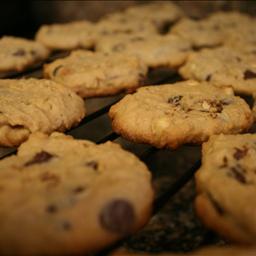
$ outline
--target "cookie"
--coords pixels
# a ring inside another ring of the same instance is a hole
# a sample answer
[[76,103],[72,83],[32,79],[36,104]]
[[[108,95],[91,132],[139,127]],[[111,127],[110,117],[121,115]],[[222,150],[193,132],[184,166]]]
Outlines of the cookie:
[[183,16],[184,14],[180,8],[176,5],[173,3],[169,1],[157,1],[146,4],[142,4],[133,6],[128,8],[125,12],[126,13],[134,17],[134,18],[146,20],[150,21],[160,32],[165,30]]
[[255,85],[256,81],[256,74],[255,57],[251,54],[244,54],[237,50],[231,48],[225,47],[222,47],[214,49],[204,49],[199,52],[190,55],[185,65],[180,68],[179,72],[183,78],[188,79],[193,79],[199,81],[206,81],[213,85],[221,87],[226,86],[232,86],[235,92],[240,93],[248,94],[252,94],[256,89]]
[[30,133],[38,131],[46,133],[50,133],[56,130],[59,131],[63,131],[70,128],[78,123],[85,115],[85,109],[83,100],[70,90],[61,85],[49,80],[31,78],[29,79],[21,79],[17,80],[13,79],[0,79],[0,145],[5,146],[16,146],[27,139]]
[[64,85],[83,97],[87,97],[109,95],[115,94],[124,90],[131,90],[141,85],[147,73],[147,66],[137,57],[122,53],[117,53],[109,54],[79,50],[72,52],[67,58],[59,59],[49,64],[45,65],[44,72],[45,77],[49,78]]
[[7,72],[16,71],[20,72],[47,58],[49,54],[49,52],[44,46],[37,42],[31,40],[15,37],[9,36],[5,36],[0,39],[0,73]]
[[50,136],[39,133],[30,136],[28,141],[21,145],[16,156],[12,156],[0,161],[0,185],[1,189],[0,196],[1,203],[0,220],[0,255],[83,255],[100,249],[134,232],[140,228],[148,221],[152,207],[153,193],[151,183],[151,175],[146,166],[134,155],[124,150],[117,144],[110,142],[98,145],[86,140],[75,140],[71,137],[58,133],[54,133]]
[[95,41],[94,26],[92,22],[86,21],[76,21],[74,22],[59,24],[43,25],[38,31],[36,35],[36,40],[44,45],[50,49],[55,50],[68,50],[78,48],[83,48],[88,49],[93,47]]
[[253,121],[252,113],[249,107],[244,100],[239,97],[234,96],[231,88],[218,88],[205,83],[199,83],[195,81],[185,81],[176,83],[157,86],[149,86],[141,88],[134,94],[125,96],[121,101],[111,107],[109,114],[112,121],[113,130],[124,137],[135,142],[142,143],[147,143],[159,148],[176,148],[181,145],[187,143],[194,143],[199,144],[205,141],[213,134],[226,133],[238,133],[247,130],[251,125]]
[[182,254],[178,253],[160,253],[156,254],[142,253],[135,253],[122,251],[120,250],[110,255],[115,256],[255,256],[256,254],[256,250],[255,248],[235,247],[236,246],[230,247],[215,247],[211,246],[213,247],[208,247],[189,253]]
[[133,17],[133,16],[128,14],[124,12],[116,12],[118,13],[113,13],[105,16],[96,24],[95,28],[95,32],[97,36],[97,40],[103,36],[110,35],[114,36],[117,34],[139,34],[137,33],[144,34],[155,34],[158,32],[155,26],[149,21],[145,19]]
[[255,183],[256,179],[255,170],[256,146],[256,134],[245,134],[243,135],[226,135],[212,136],[208,142],[203,144],[202,157],[202,163],[201,167],[196,174],[196,181],[198,193],[196,200],[196,209],[200,218],[210,228],[229,239],[240,243],[255,244],[256,238],[256,217],[255,213],[256,209],[255,195],[256,187]]
[[190,44],[186,41],[174,35],[160,36],[162,35],[135,35],[137,34],[129,35],[120,34],[113,36],[105,36],[98,40],[95,47],[96,51],[104,52],[109,53],[117,52],[121,53],[125,53],[138,56],[147,66],[152,68],[159,67],[166,67],[175,68],[183,64],[187,57],[190,51]]

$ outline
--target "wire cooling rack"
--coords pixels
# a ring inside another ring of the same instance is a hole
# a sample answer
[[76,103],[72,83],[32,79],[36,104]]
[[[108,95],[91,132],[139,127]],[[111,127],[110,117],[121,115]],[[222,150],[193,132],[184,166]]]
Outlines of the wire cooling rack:
[[[111,123],[107,115],[109,108],[124,96],[124,94],[120,94],[116,96],[86,99],[87,115],[78,126],[66,132],[66,133],[78,139],[86,139],[91,140],[97,143],[102,143],[110,140],[122,145],[122,147],[136,154],[148,167],[152,173],[153,183],[156,193],[153,210],[153,215],[149,223],[140,231],[132,236],[97,254],[98,255],[106,255],[114,249],[121,247],[131,250],[144,252],[148,251],[153,252],[161,252],[165,251],[180,252],[193,250],[204,245],[224,243],[219,237],[202,226],[196,216],[193,207],[193,201],[195,194],[193,175],[200,166],[201,152],[201,148],[198,146],[185,145],[176,150],[170,150],[164,149],[160,150],[148,145],[133,143],[124,139],[112,131],[111,127]],[[160,68],[159,70],[150,70],[146,84],[156,85],[167,83],[173,83],[182,79],[172,70]],[[42,77],[42,62],[28,71],[17,74],[13,73],[5,76],[9,78],[34,77]],[[16,152],[14,148],[0,148],[0,159]],[[48,62],[60,57],[66,56],[68,53],[57,53],[50,57],[47,61]]]

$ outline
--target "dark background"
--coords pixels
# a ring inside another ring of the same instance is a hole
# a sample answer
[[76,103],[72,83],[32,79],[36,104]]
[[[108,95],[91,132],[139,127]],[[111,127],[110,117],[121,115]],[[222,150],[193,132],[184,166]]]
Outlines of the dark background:
[[[92,21],[96,21],[105,14],[111,12],[123,9],[131,5],[144,3],[149,1],[128,0],[124,1],[58,1],[52,0],[44,1],[40,0],[36,1],[27,0],[19,1],[9,1],[5,0],[0,2],[0,36],[5,35],[12,35],[28,37],[33,37],[35,32],[41,24],[44,24],[58,22],[64,22],[81,19],[87,19]],[[256,14],[256,1],[240,1],[226,0],[205,1],[174,1],[186,11],[188,15],[197,18],[204,17],[210,13],[219,10],[239,10],[254,15]]]

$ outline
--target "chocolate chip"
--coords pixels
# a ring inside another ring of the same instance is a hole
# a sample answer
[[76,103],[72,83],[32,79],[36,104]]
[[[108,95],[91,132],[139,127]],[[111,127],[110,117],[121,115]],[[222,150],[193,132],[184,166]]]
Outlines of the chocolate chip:
[[209,82],[211,79],[212,75],[210,74],[208,75],[207,75],[205,80]]
[[134,209],[131,203],[124,199],[115,199],[104,206],[100,213],[99,218],[100,223],[103,228],[112,232],[121,234],[125,235],[129,234],[133,227],[133,225],[135,221],[135,214]]
[[86,163],[86,167],[87,166],[95,170],[98,170],[98,162],[94,161],[90,161]]
[[175,106],[178,106],[179,105],[181,100],[183,97],[184,96],[178,95],[180,96],[175,96],[171,97],[168,99],[168,103],[170,103]]
[[68,231],[72,229],[72,226],[70,222],[68,221],[63,221],[62,224],[62,228],[66,231]]
[[12,54],[14,56],[23,56],[27,53],[26,52],[25,50],[20,48],[21,49],[19,49]]
[[240,57],[236,57],[236,59],[239,63],[240,62],[242,61]]
[[244,78],[245,80],[252,79],[256,78],[256,73],[250,70],[246,70],[244,73]]
[[81,186],[79,186],[75,188],[74,187],[73,192],[77,194],[78,193],[80,193],[84,191],[85,189],[85,187]]
[[223,160],[223,164],[219,167],[221,168],[224,168],[228,166],[228,158],[225,156],[224,155],[222,162]]
[[53,155],[45,151],[42,151],[38,153],[32,158],[34,159],[32,159],[26,163],[25,164],[24,166],[29,166],[35,164],[39,164],[47,162],[54,157]]
[[49,213],[56,213],[58,210],[57,206],[53,204],[51,204],[46,207],[46,211]]
[[229,174],[239,182],[245,184],[247,183],[246,180],[245,174],[245,170],[242,169],[242,167],[238,165],[239,166],[233,167],[231,167],[230,172]]
[[233,157],[237,160],[239,160],[245,157],[248,151],[248,148],[244,146],[243,149],[237,148],[235,148],[235,154],[234,152]]
[[62,65],[57,66],[53,71],[52,74],[54,76],[56,76],[58,71],[64,66]]

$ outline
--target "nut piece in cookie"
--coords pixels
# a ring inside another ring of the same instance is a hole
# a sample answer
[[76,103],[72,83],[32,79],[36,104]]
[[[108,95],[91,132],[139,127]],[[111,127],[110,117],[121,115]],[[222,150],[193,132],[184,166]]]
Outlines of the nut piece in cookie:
[[93,52],[81,50],[77,50],[72,52],[67,58],[59,59],[51,63],[44,66],[44,75],[54,81],[58,82],[71,89],[82,97],[88,97],[110,95],[118,93],[124,90],[129,90],[134,89],[142,85],[142,83],[147,73],[147,66],[136,56],[131,56],[130,54],[120,53],[106,54],[108,53]]
[[59,24],[43,25],[38,31],[36,35],[36,40],[46,46],[47,48],[55,50],[67,50],[79,48],[83,48],[87,49],[93,47],[95,41],[94,24],[88,21],[76,21],[74,22]]
[[190,55],[185,65],[180,68],[179,72],[183,78],[188,79],[193,79],[201,82],[206,81],[213,85],[220,87],[232,86],[235,92],[240,93],[251,94],[256,92],[255,82],[256,84],[256,77],[255,56],[252,54],[247,54],[230,47],[221,47],[214,49],[205,49],[199,52]]
[[256,134],[244,134],[242,135],[216,135],[211,137],[208,142],[203,144],[202,155],[202,164],[196,175],[196,181],[198,193],[196,200],[196,209],[200,218],[201,218],[205,225],[217,232],[221,235],[229,239],[240,243],[251,244],[255,244],[256,238],[256,218],[254,213],[256,209],[255,195],[256,187],[255,159],[256,157]]
[[252,112],[244,100],[239,97],[235,97],[231,88],[221,88],[215,87],[207,83],[199,83],[195,81],[185,81],[176,83],[157,86],[149,86],[138,89],[133,95],[127,95],[119,102],[110,108],[109,115],[112,121],[113,130],[126,138],[139,143],[147,143],[160,148],[175,148],[186,143],[194,143],[199,144],[207,140],[211,135],[223,133],[228,134],[236,134],[248,130],[252,124],[253,120]]
[[38,131],[40,131],[48,134],[54,131],[64,131],[79,123],[85,115],[85,110],[84,101],[77,95],[67,88],[50,80],[30,78],[31,79],[0,79],[0,145],[7,146],[17,146],[28,138],[29,134]]
[[0,39],[0,73],[10,72],[14,71],[19,72],[24,70],[47,58],[49,54],[49,50],[39,43],[31,40],[15,37],[5,36]]
[[[131,153],[124,150],[117,144],[110,142],[98,145],[86,140],[76,140],[69,136],[59,133],[54,133],[50,136],[40,133],[33,133],[28,140],[19,147],[17,154],[0,161],[1,210],[0,215],[0,255],[86,255],[99,250],[133,233],[146,224],[150,217],[153,199],[153,192],[151,182],[151,175],[144,163]],[[17,232],[17,222],[20,230],[24,230],[27,232]]]

